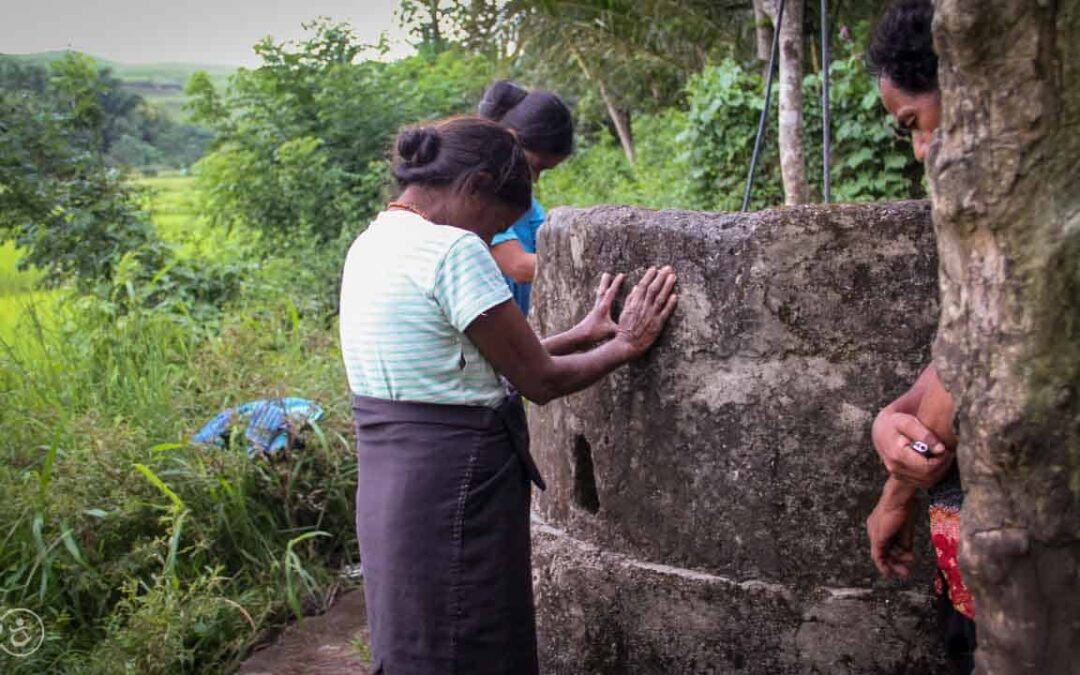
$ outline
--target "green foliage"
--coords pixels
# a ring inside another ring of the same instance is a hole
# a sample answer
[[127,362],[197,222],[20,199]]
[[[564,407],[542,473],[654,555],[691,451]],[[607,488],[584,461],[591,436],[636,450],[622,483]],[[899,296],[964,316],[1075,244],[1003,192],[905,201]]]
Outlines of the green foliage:
[[178,121],[134,91],[132,87],[116,76],[112,68],[88,56],[75,52],[62,52],[49,55],[48,59],[32,60],[0,56],[0,90],[48,97],[51,89],[67,91],[70,99],[79,102],[79,106],[67,113],[86,130],[95,130],[91,136],[81,139],[80,145],[101,155],[108,166],[134,167],[144,171],[156,171],[162,169],[183,169],[191,166],[205,151],[212,137],[208,129]]
[[[832,156],[831,174],[833,199],[839,202],[861,202],[925,197],[922,184],[923,164],[913,158],[910,142],[897,139],[891,130],[890,120],[882,105],[875,81],[866,71],[862,56],[862,48],[851,43],[848,56],[834,61],[830,69],[831,148]],[[807,177],[812,185],[821,185],[821,74],[811,74],[804,79],[804,136],[807,141]]]
[[[488,54],[498,62],[525,73],[529,82],[542,83],[577,101],[577,117],[585,128],[609,123],[610,105],[629,117],[659,111],[678,103],[686,80],[709,60],[729,55],[752,16],[749,3],[706,0],[520,0],[505,2],[483,0],[471,2],[427,2],[410,4],[439,7],[454,37],[469,49]],[[425,19],[435,13],[428,8]]]
[[[688,126],[679,139],[687,150],[684,159],[688,164],[696,203],[705,208],[728,211],[738,210],[741,206],[747,173],[752,155],[762,102],[762,87],[760,74],[741,67],[730,59],[708,68],[690,80],[687,89],[689,103]],[[783,202],[775,128],[763,145],[756,176],[752,208],[761,208]]]
[[[345,392],[340,381],[340,363],[330,332],[297,316],[287,301],[275,299],[236,310],[210,338],[163,312],[134,311],[118,317],[95,300],[69,304],[44,324],[31,315],[18,343],[0,345],[0,422],[6,433],[0,449],[0,520],[5,534],[0,553],[0,605],[28,607],[41,615],[49,632],[44,647],[31,658],[9,663],[15,672],[184,673],[221,669],[236,663],[264,628],[284,621],[291,610],[321,603],[335,566],[355,558],[352,511],[355,482]],[[304,448],[274,462],[249,460],[244,452],[189,446],[182,440],[219,409],[254,397],[300,395],[316,398],[331,413],[320,430],[303,438]]]
[[108,112],[110,102],[108,85],[90,59],[73,53],[52,64],[48,81],[15,73],[20,69],[7,65],[8,80],[21,82],[24,88],[0,90],[0,124],[6,132],[0,135],[0,241],[15,242],[23,250],[20,266],[42,271],[42,283],[53,286],[71,284],[79,293],[96,295],[118,312],[137,307],[164,307],[198,321],[215,313],[235,293],[241,269],[238,265],[189,264],[177,258],[174,249],[161,241],[140,204],[141,194],[109,165],[104,152],[112,118]]
[[109,144],[107,156],[110,164],[136,168],[146,173],[152,173],[162,170],[186,169],[196,163],[206,151],[213,136],[209,130],[192,124],[179,123],[156,107],[140,100],[128,115],[116,119],[113,125],[114,140]]
[[75,282],[83,291],[111,278],[120,257],[151,242],[154,233],[134,201],[132,190],[105,163],[100,151],[105,120],[100,84],[93,64],[83,57],[72,55],[52,65],[52,75],[39,91],[6,88],[0,91],[0,125],[6,133],[0,134],[0,241],[15,241],[27,252],[21,264],[42,269],[49,284]]
[[[578,155],[543,179],[539,193],[548,204],[588,205],[602,202],[729,211],[740,209],[762,102],[762,77],[728,58],[691,78],[685,90],[688,110],[640,117],[636,128],[639,161],[634,167],[626,163],[608,133],[583,141]],[[857,49],[853,48],[846,57],[833,62],[831,71],[832,115],[832,181],[834,202],[853,202],[922,197],[921,164],[912,157],[909,144],[893,138],[873,80],[866,73]],[[775,125],[769,126],[758,165],[751,207],[758,210],[783,203],[783,197]],[[805,136],[808,181],[814,186],[821,186],[821,133],[820,74],[805,78]]]
[[197,119],[214,127],[221,142],[199,165],[200,182],[206,197],[205,207],[215,223],[242,224],[262,233],[268,245],[309,241],[319,244],[336,240],[343,231],[358,233],[386,196],[388,143],[402,124],[471,110],[492,73],[486,60],[453,50],[386,63],[372,58],[358,61],[361,56],[375,56],[374,48],[360,45],[349,27],[322,22],[310,25],[312,37],[298,44],[278,44],[266,39],[255,48],[264,63],[259,69],[239,71],[223,100],[202,76],[190,82],[191,108]]
[[632,204],[657,208],[698,208],[697,196],[690,190],[692,186],[686,164],[680,157],[682,143],[678,136],[687,123],[685,114],[674,109],[660,114],[640,117],[638,127],[638,160],[633,166],[628,163],[617,141],[610,135],[605,133],[585,140],[574,155],[562,165],[543,175],[537,189],[537,199],[549,206],[591,206],[599,203]]

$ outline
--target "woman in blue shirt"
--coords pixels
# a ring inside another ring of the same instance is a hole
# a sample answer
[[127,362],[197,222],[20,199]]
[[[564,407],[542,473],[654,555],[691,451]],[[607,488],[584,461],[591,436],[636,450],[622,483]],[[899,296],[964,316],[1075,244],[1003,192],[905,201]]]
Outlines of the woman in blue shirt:
[[[573,124],[570,110],[558,96],[548,91],[539,90],[529,91],[508,81],[498,81],[487,90],[479,106],[479,115],[498,123],[514,132],[523,148],[535,183],[543,171],[553,168],[569,157],[573,149]],[[496,235],[492,241],[492,253],[509,286],[515,302],[525,315],[529,313],[531,285],[536,273],[536,244],[537,232],[547,216],[542,206],[533,197],[530,209],[508,229]]]

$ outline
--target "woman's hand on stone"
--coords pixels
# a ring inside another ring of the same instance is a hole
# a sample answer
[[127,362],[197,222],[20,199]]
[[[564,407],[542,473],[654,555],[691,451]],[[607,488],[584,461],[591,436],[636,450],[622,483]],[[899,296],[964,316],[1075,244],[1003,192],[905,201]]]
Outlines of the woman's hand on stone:
[[640,357],[653,345],[675,308],[678,296],[673,292],[677,279],[676,274],[669,265],[658,270],[654,266],[649,269],[627,297],[621,312],[614,339],[622,342],[627,349],[631,359]]
[[[951,466],[955,456],[937,437],[914,416],[898,412],[882,411],[875,420],[872,429],[872,437],[875,448],[890,475],[903,482],[920,487],[930,487],[940,481]],[[924,442],[930,450],[930,454],[924,456],[911,448],[913,442]]]
[[593,308],[582,322],[581,327],[586,337],[587,342],[594,344],[606,341],[614,337],[618,330],[618,324],[612,317],[612,306],[625,278],[625,274],[612,275],[605,272],[602,276],[596,292],[596,300]]

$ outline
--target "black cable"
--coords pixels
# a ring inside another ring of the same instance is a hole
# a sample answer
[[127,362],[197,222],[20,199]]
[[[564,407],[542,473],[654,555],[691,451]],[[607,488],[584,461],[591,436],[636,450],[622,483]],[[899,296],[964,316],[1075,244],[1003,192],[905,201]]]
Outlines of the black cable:
[[766,80],[766,88],[764,105],[759,120],[759,124],[747,180],[741,211],[745,212],[748,210],[752,193],[755,172],[766,129],[766,124],[771,101],[771,92],[775,63],[778,51],[778,47],[785,4],[785,0],[780,0],[774,32]]

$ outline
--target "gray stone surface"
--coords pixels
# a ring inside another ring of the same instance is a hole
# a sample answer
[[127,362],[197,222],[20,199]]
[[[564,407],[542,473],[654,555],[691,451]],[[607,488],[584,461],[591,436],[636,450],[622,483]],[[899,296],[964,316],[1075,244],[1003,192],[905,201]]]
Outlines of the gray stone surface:
[[798,592],[781,583],[738,579],[641,561],[570,537],[563,531],[540,523],[534,525],[534,575],[540,628],[541,672],[546,675],[728,673],[825,673],[843,675],[882,673],[922,675],[942,671],[930,597],[925,591],[845,588],[820,588]]
[[[649,264],[673,264],[680,275],[680,309],[652,353],[590,389],[529,412],[534,452],[550,488],[535,501],[550,530],[537,536],[537,594],[545,672],[927,672],[937,646],[926,627],[931,558],[924,534],[919,573],[904,589],[875,580],[863,527],[885,476],[868,438],[874,412],[906,388],[926,362],[938,315],[936,261],[928,204],[909,202],[861,206],[801,207],[741,215],[642,210],[625,207],[554,211],[540,236],[541,261],[531,319],[543,335],[565,329],[587,312],[600,271],[627,271],[635,281]],[[673,576],[638,564],[682,571]]]

